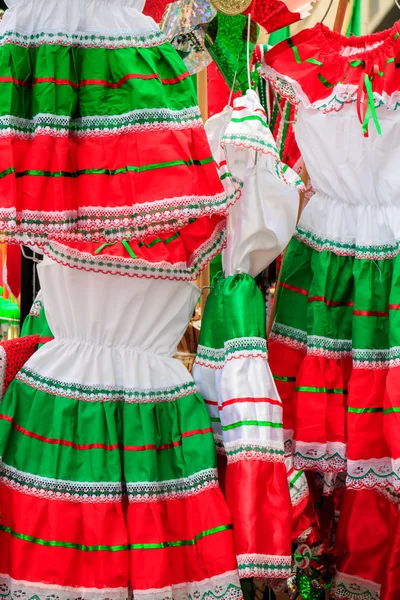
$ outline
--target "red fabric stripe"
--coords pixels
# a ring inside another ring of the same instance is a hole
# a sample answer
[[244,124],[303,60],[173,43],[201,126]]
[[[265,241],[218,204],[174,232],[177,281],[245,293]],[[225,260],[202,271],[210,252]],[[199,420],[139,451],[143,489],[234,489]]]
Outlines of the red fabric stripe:
[[263,403],[273,405],[281,406],[281,402],[279,400],[275,400],[267,398],[256,398],[249,397],[245,398],[239,398],[233,399],[223,402],[221,407],[218,408],[221,412],[226,406],[243,403]]
[[303,295],[308,296],[309,292],[307,290],[300,288],[281,282],[279,282],[279,287],[298,293],[302,294]]
[[370,316],[381,317],[385,317],[389,316],[389,312],[383,311],[370,311],[358,310],[354,310],[353,312],[354,316],[365,316],[369,317]]
[[40,337],[38,343],[40,344],[44,344],[50,342],[54,340],[54,337]]
[[98,85],[112,89],[117,89],[123,86],[127,81],[135,79],[146,80],[158,79],[162,84],[167,85],[178,83],[191,75],[187,71],[174,78],[169,79],[165,78],[160,78],[158,74],[128,74],[122,78],[117,82],[110,82],[106,80],[82,80],[78,83],[72,81],[67,79],[58,79],[50,77],[36,78],[32,82],[19,80],[12,77],[0,77],[0,83],[12,83],[24,87],[33,87],[39,84],[46,83],[52,83],[58,85],[68,85],[74,89],[78,89],[81,87],[92,85]]
[[390,304],[389,306],[389,310],[400,310],[400,304]]
[[[233,111],[236,111],[249,110],[249,108],[245,106],[241,106],[239,107],[234,107]],[[257,109],[256,109],[252,112],[258,112],[266,116],[266,112],[263,109],[259,108]]]
[[322,302],[326,304],[327,306],[338,307],[343,306],[348,307],[352,307],[354,306],[354,302],[350,301],[338,301],[328,300],[322,296],[315,296],[313,297],[309,297],[308,301],[311,302]]
[[218,406],[218,402],[216,401],[205,400],[205,404],[211,406]]
[[181,434],[182,439],[183,438],[186,438],[191,437],[195,435],[202,435],[210,433],[214,432],[213,431],[212,427],[201,430],[194,430],[190,432],[185,432]]
[[[108,445],[99,443],[91,444],[76,444],[70,441],[46,437],[26,429],[15,423],[11,417],[4,415],[0,415],[0,420],[4,420],[12,423],[12,428],[28,437],[50,444],[64,446],[73,448],[77,450],[85,450],[100,449],[108,451],[118,450],[131,451],[162,450],[169,449],[183,445],[182,444],[182,440],[159,446],[154,445],[134,446],[121,446],[117,444]],[[199,435],[207,434],[212,432],[212,428],[200,430],[195,430],[188,432],[181,433],[181,439]]]

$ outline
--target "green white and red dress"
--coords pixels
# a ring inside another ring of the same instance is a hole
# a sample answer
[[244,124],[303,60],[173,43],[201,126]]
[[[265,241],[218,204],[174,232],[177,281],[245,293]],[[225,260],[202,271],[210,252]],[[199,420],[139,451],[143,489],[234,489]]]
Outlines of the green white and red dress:
[[309,494],[305,474],[296,474],[290,463],[288,470],[285,460],[281,402],[267,361],[266,324],[266,309],[263,295],[255,279],[282,251],[291,237],[297,219],[299,192],[303,185],[297,174],[281,162],[272,134],[268,127],[265,113],[255,92],[250,91],[234,101],[234,106],[211,118],[206,126],[214,156],[220,166],[221,175],[229,194],[230,186],[240,181],[243,196],[230,209],[227,224],[227,246],[223,253],[223,272],[214,278],[203,316],[198,351],[192,373],[209,409],[218,451],[226,460],[225,491],[233,515],[235,541],[240,574],[246,577],[258,577],[278,580],[290,577],[292,562],[292,510],[303,512]]
[[12,0],[0,28],[0,227],[4,240],[39,244],[47,255],[39,270],[47,322],[54,338],[32,355],[9,386],[0,405],[0,593],[11,598],[77,600],[191,600],[242,600],[230,513],[218,484],[215,445],[208,411],[187,369],[173,357],[199,299],[199,289],[190,281],[224,243],[227,200],[200,119],[193,88],[182,61],[160,33],[152,19],[142,16],[144,0]]
[[302,32],[267,53],[262,72],[282,94],[298,105],[298,120],[294,131],[316,194],[305,208],[287,253],[279,284],[275,320],[269,345],[271,366],[283,404],[285,438],[292,443],[295,467],[326,473],[326,482],[339,472],[346,471],[346,490],[340,516],[337,542],[338,568],[334,597],[345,600],[384,599],[399,597],[398,555],[391,553],[389,540],[395,524],[400,487],[400,449],[398,432],[400,425],[399,369],[400,349],[400,286],[399,282],[400,214],[399,130],[400,74],[400,26],[398,22],[391,30],[360,38],[339,36],[322,25]]

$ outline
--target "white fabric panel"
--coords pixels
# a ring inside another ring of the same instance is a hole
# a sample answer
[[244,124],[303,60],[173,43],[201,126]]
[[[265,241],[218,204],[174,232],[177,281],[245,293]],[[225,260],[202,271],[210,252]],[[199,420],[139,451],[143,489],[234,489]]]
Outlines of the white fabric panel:
[[181,362],[172,358],[185,331],[199,297],[199,290],[193,283],[147,279],[118,277],[64,267],[47,259],[38,267],[47,319],[55,340],[47,344],[34,355],[26,365],[29,369],[61,382],[101,386],[129,387],[140,389],[160,388],[191,381],[190,374]]
[[400,198],[398,192],[400,185],[400,127],[397,111],[388,110],[383,106],[377,109],[378,118],[382,128],[382,136],[378,135],[374,126],[369,127],[369,138],[365,138],[353,104],[345,105],[338,113],[332,112],[327,116],[321,111],[306,108],[300,103],[298,121],[295,128],[296,138],[309,172],[312,185],[316,193],[305,208],[300,221],[300,227],[316,234],[320,237],[343,243],[354,243],[361,246],[378,246],[400,242]]
[[4,15],[0,27],[0,34],[11,31],[27,34],[46,33],[78,33],[95,34],[102,33],[111,35],[117,33],[129,35],[138,35],[160,31],[153,19],[141,14],[146,0],[7,0],[8,9]]

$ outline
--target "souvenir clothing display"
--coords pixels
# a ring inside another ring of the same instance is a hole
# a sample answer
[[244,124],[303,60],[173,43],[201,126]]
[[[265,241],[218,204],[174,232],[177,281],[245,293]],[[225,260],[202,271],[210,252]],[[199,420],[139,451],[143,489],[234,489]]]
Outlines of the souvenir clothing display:
[[400,416],[400,399],[397,386],[400,343],[398,321],[400,317],[399,254],[400,229],[398,225],[400,178],[397,162],[398,154],[400,79],[398,67],[400,48],[400,26],[397,22],[391,30],[359,38],[342,36],[319,24],[278,45],[266,54],[262,72],[282,95],[298,105],[298,121],[295,127],[296,138],[316,192],[305,209],[288,250],[279,284],[276,312],[270,343],[270,362],[283,404],[285,439],[293,444],[295,467],[324,472],[328,479],[343,471],[347,472],[346,485],[337,538],[338,572],[334,597],[342,599],[378,598],[386,585],[388,539],[398,507],[376,493],[383,493],[396,503],[400,486],[400,448],[397,434]]
[[[153,244],[161,233],[164,249],[158,261],[172,254],[174,263],[176,251],[167,245],[180,231],[179,253],[199,270],[223,244],[223,223],[226,210],[226,200],[205,135],[193,85],[185,65],[151,18],[141,14],[145,0],[115,0],[110,11],[108,0],[38,0],[10,0],[0,30],[0,147],[1,241],[42,244],[48,240],[118,242],[119,247],[125,239],[135,239],[138,243]],[[142,258],[144,253],[131,250],[126,256]]]
[[[301,181],[295,173],[281,163],[264,111],[254,90],[244,96],[235,100],[233,109],[229,107],[208,121],[206,128],[215,160],[220,166],[221,176],[230,194],[230,187],[239,181],[242,186],[242,198],[230,209],[227,221],[227,246],[223,253],[223,272],[214,278],[203,316],[198,352],[193,369],[193,376],[209,408],[218,452],[228,457],[225,484],[226,497],[233,514],[234,532],[240,576],[285,579],[291,574],[291,528],[292,514],[285,462],[281,403],[267,361],[265,300],[254,278],[266,268],[285,247],[295,227]],[[292,492],[296,494],[296,504],[303,500],[307,487],[304,475],[301,487],[293,481]]]
[[[55,339],[38,350],[14,378],[1,404],[0,425],[1,478],[0,577],[3,592],[46,598],[52,593],[61,598],[128,598],[131,586],[135,599],[242,598],[236,567],[230,514],[218,485],[214,439],[208,411],[187,369],[173,357],[200,294],[193,283],[123,278],[66,268],[46,258],[39,270],[47,318]],[[99,322],[108,324],[99,329]]]

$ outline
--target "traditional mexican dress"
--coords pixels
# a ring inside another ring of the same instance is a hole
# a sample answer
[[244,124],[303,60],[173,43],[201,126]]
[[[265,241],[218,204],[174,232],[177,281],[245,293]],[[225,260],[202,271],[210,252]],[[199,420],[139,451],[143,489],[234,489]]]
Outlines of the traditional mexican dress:
[[[329,477],[347,470],[346,489],[340,517],[337,543],[338,571],[334,596],[341,599],[380,598],[381,585],[386,585],[388,538],[397,514],[396,503],[400,489],[400,449],[398,432],[400,423],[399,369],[400,327],[399,245],[400,173],[398,168],[400,124],[397,110],[400,96],[399,58],[400,54],[400,24],[390,30],[361,38],[349,38],[333,33],[323,25],[304,31],[267,53],[262,71],[282,94],[298,105],[297,140],[316,192],[304,211],[288,250],[280,280],[275,319],[270,342],[270,362],[283,403],[285,438],[293,442],[295,467],[324,472]],[[390,497],[390,502],[376,491]]]
[[271,263],[287,244],[295,226],[302,183],[296,174],[280,161],[275,142],[267,124],[266,115],[255,92],[249,90],[246,95],[235,100],[233,109],[229,107],[209,120],[206,127],[214,157],[220,166],[221,176],[229,194],[230,185],[240,182],[243,197],[230,208],[227,224],[227,246],[223,253],[223,271],[214,278],[203,316],[198,351],[192,373],[209,409],[219,454],[226,457],[225,491],[235,524],[234,534],[241,576],[283,579],[291,574],[292,510],[289,487],[295,507],[302,503],[307,495],[307,484],[304,473],[301,482],[292,469],[286,470],[282,421],[282,406],[267,361],[265,300],[255,278]]
[[5,240],[38,244],[48,255],[39,269],[46,319],[54,337],[28,359],[40,338],[24,337],[29,347],[24,366],[12,381],[6,373],[6,391],[0,407],[0,592],[11,597],[101,600],[182,600],[242,600],[230,513],[217,482],[215,445],[207,409],[187,369],[173,357],[201,293],[191,280],[224,243],[227,200],[202,126],[192,85],[181,59],[163,38],[154,22],[141,14],[144,0],[31,0],[12,0],[0,29],[0,229]]

